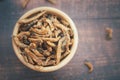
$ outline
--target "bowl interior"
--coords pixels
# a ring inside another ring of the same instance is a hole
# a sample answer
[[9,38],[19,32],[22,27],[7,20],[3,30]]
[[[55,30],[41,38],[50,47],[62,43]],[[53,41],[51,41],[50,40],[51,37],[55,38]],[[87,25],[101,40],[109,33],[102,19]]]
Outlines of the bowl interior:
[[[71,60],[74,55],[77,48],[78,42],[78,35],[75,25],[69,16],[67,15],[63,12],[57,9],[49,7],[38,7],[40,8],[36,8],[34,9],[29,11],[23,15],[20,19],[23,19],[27,17],[27,15],[31,14],[44,10],[48,11],[48,12],[59,16],[64,19],[70,23],[70,27],[72,28],[74,35],[74,43],[71,49],[71,50],[70,54],[57,65],[55,66],[44,67],[40,66],[35,66],[28,63],[24,61],[24,60],[21,54],[20,55],[20,50],[16,45],[13,40],[12,38],[12,42],[13,48],[14,50],[16,55],[23,64],[32,69],[37,71],[44,72],[49,72],[54,71],[59,69],[65,65]],[[17,35],[18,31],[18,30],[20,26],[17,22],[16,24],[13,31],[13,35]]]

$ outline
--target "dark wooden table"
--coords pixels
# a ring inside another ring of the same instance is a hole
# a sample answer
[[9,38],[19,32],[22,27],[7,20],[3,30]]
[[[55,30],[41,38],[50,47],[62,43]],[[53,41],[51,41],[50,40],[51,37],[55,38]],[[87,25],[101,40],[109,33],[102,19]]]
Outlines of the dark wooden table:
[[[0,80],[120,80],[120,0],[57,0],[57,4],[53,5],[49,3],[44,0],[31,0],[27,7],[23,10],[21,6],[20,0],[0,0]],[[11,41],[11,37],[14,26],[19,17],[29,10],[37,7],[41,7],[42,6],[49,6],[54,7],[63,11],[69,15],[73,20],[75,23],[78,31],[79,37],[79,43],[77,51],[75,55],[71,61],[64,67],[57,71],[48,73],[42,73],[34,71],[28,68],[21,63],[16,56],[13,50]],[[113,39],[109,41],[108,42],[105,38],[105,27],[109,27],[113,29]],[[94,67],[94,71],[90,74],[88,73],[88,69],[84,64],[85,59],[93,63]]]

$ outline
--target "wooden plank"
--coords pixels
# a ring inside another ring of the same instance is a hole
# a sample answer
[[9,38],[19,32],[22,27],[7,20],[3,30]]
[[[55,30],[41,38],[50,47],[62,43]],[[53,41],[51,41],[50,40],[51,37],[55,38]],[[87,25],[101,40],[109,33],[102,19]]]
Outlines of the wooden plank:
[[[25,9],[22,9],[21,5],[19,0],[3,0],[1,1],[0,2],[0,50],[1,51],[0,56],[0,80],[16,80],[20,79],[25,80],[119,80],[120,78],[119,73],[120,75],[120,0],[57,0],[57,5],[54,5],[49,3],[44,0],[31,0],[28,5]],[[27,68],[19,61],[14,53],[11,42],[11,36],[13,29],[14,26],[19,17],[29,10],[36,7],[40,7],[41,6],[48,6],[57,8],[63,11],[69,15],[73,20],[74,21],[78,31],[79,37],[79,43],[77,51],[73,59],[66,66],[59,70],[54,72],[48,73],[40,73]],[[113,39],[109,41],[105,40],[105,27],[109,27],[113,29]],[[87,68],[84,64],[84,60],[88,60],[92,62],[94,66],[94,70],[93,73],[89,74]]]

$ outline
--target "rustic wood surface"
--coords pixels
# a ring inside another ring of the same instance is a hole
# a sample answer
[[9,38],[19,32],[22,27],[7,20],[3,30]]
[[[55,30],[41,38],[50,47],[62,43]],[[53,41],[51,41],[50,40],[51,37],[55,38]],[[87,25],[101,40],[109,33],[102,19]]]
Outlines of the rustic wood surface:
[[[0,52],[0,80],[120,80],[120,0],[57,0],[57,4],[55,5],[49,3],[44,0],[31,0],[25,9],[22,8],[21,4],[21,0],[0,0]],[[11,35],[15,24],[19,17],[29,10],[37,7],[41,7],[42,6],[49,6],[54,7],[63,11],[69,15],[72,18],[76,25],[78,31],[79,37],[79,43],[77,51],[75,55],[71,61],[64,67],[57,71],[48,73],[42,73],[34,71],[28,68],[21,63],[16,56],[13,50],[11,40]],[[108,42],[105,38],[105,27],[109,27],[113,29],[113,39],[109,41]],[[90,74],[88,73],[88,69],[84,64],[85,59],[93,63],[94,67],[94,71]]]

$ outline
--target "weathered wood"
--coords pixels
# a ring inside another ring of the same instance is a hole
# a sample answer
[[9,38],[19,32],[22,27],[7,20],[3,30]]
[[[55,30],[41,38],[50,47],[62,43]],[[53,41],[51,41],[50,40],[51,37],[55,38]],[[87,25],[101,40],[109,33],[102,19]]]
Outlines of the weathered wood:
[[[21,79],[22,80],[120,80],[120,75],[119,77],[120,71],[120,0],[55,0],[57,1],[56,5],[51,4],[47,2],[44,0],[30,0],[30,1],[25,9],[21,8],[21,4],[19,0],[4,0],[0,1],[0,52],[1,50],[0,57],[0,80],[17,80]],[[11,35],[15,24],[19,17],[25,13],[27,11],[33,8],[39,7],[42,6],[49,6],[57,8],[63,11],[69,15],[73,20],[74,21],[78,31],[79,37],[79,42],[78,49],[76,53],[71,62],[61,69],[57,71],[49,73],[41,73],[31,70],[26,67],[19,61],[14,53],[11,43]],[[105,27],[109,27],[113,29],[113,39],[108,41],[105,38]],[[92,62],[94,67],[94,71],[90,74],[89,75],[88,70],[84,63],[85,60]]]

